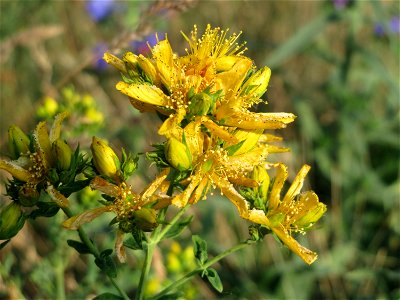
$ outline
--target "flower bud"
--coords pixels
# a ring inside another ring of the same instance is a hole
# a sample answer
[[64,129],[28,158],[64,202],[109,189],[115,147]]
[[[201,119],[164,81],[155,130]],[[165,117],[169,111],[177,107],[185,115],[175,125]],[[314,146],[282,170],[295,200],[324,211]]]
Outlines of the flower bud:
[[12,202],[1,210],[0,215],[0,240],[4,240],[9,239],[16,235],[23,226],[25,222],[25,218],[20,207],[16,202]]
[[57,139],[57,140],[53,142],[52,147],[53,154],[56,158],[58,167],[62,170],[68,170],[70,167],[72,155],[72,151],[68,144],[63,140],[61,139]]
[[319,203],[310,210],[302,217],[293,224],[294,225],[300,228],[304,228],[305,229],[311,226],[319,220],[323,215],[326,211],[327,209],[326,205],[320,202],[317,202]]
[[271,70],[267,67],[263,67],[263,68],[259,70],[254,74],[245,82],[241,88],[241,95],[250,95],[257,98],[261,97],[266,91],[268,86],[269,81],[271,74]]
[[138,210],[133,213],[134,221],[137,227],[144,231],[152,231],[158,225],[157,220],[157,215],[155,210],[153,209],[147,208],[143,208],[139,210]]
[[91,147],[93,158],[93,163],[96,169],[100,175],[111,177],[115,176],[119,170],[120,164],[119,160],[112,148],[108,146],[108,143],[104,140],[99,138],[93,137]]
[[21,154],[25,154],[30,151],[29,150],[30,141],[28,136],[17,126],[14,125],[9,127],[8,134],[9,150],[11,155],[13,159],[17,159],[19,158]]
[[192,159],[189,151],[188,150],[187,146],[182,143],[176,139],[174,138],[170,138],[166,144],[165,147],[165,155],[167,160],[170,164],[170,165],[179,170],[182,171],[186,170],[190,168],[192,163]]
[[270,178],[265,168],[266,167],[260,166],[262,165],[259,165],[255,166],[252,173],[251,178],[255,180],[259,183],[259,186],[255,189],[260,197],[264,200],[264,203],[267,199],[267,195],[269,187],[270,182]]
[[40,194],[35,187],[27,184],[26,184],[19,190],[18,195],[18,199],[20,204],[24,207],[31,207],[35,205],[39,200]]
[[212,97],[208,94],[203,92],[198,94],[197,94],[190,98],[190,103],[188,108],[189,110],[189,116],[198,116],[207,115],[213,103]]

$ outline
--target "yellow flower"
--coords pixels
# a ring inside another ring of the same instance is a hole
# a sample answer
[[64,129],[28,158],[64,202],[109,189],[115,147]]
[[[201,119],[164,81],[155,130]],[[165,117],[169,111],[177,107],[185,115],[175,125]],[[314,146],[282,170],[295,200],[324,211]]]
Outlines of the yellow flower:
[[[106,53],[104,57],[106,61],[114,66],[125,74],[125,82],[119,82],[115,87],[129,97],[133,106],[143,112],[152,112],[156,111],[170,117],[163,124],[164,129],[169,124],[174,123],[178,126],[182,120],[200,116],[208,119],[208,124],[218,122],[217,126],[223,125],[243,129],[276,129],[283,128],[296,117],[290,113],[254,113],[247,109],[259,102],[267,88],[271,72],[269,68],[265,67],[256,72],[246,80],[247,76],[255,69],[253,61],[242,55],[246,48],[236,43],[239,36],[235,34],[228,36],[226,31],[208,25],[203,35],[199,38],[196,25],[189,38],[183,34],[189,45],[186,55],[179,57],[173,51],[167,39],[158,42],[152,49],[152,58],[145,58],[141,55],[137,56],[130,52],[126,53],[122,60],[110,54]],[[160,130],[160,134],[165,135],[167,130]]]
[[112,148],[108,146],[108,143],[104,140],[93,136],[91,147],[93,158],[93,163],[96,169],[100,174],[111,178],[116,176],[118,172],[120,167],[120,163],[118,158]]
[[34,152],[29,152],[24,154],[17,160],[10,161],[8,160],[0,159],[0,168],[8,172],[16,179],[24,182],[24,186],[22,186],[23,193],[25,197],[29,197],[31,195],[26,194],[26,191],[35,191],[38,184],[43,184],[47,185],[46,191],[51,197],[60,207],[64,207],[68,206],[68,199],[55,189],[51,184],[49,177],[49,173],[50,169],[56,166],[56,157],[53,149],[52,148],[52,144],[58,140],[60,136],[61,122],[67,117],[68,113],[61,113],[56,116],[53,125],[48,133],[46,122],[40,122],[37,126],[33,133],[33,144]]
[[[300,193],[305,178],[310,168],[308,165],[304,165],[298,173],[282,200],[280,194],[287,177],[287,169],[285,165],[279,163],[270,165],[277,168],[277,174],[268,198],[268,206],[266,211],[254,208],[246,211],[240,215],[244,218],[258,224],[264,225],[273,231],[284,244],[292,251],[309,264],[313,263],[317,258],[316,253],[300,245],[291,235],[292,232],[304,233],[308,229],[323,215],[326,210],[326,206],[322,203],[320,203],[317,195],[311,191]],[[238,203],[243,200],[238,198]],[[243,211],[243,206],[238,209]]]

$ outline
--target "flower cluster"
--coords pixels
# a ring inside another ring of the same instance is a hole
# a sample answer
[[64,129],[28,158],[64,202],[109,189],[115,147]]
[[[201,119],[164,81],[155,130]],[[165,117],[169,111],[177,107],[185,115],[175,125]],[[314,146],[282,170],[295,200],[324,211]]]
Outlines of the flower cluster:
[[[252,107],[262,101],[262,96],[266,92],[272,71],[267,66],[258,70],[251,59],[243,55],[246,48],[236,42],[240,36],[208,26],[200,38],[196,26],[190,36],[184,36],[189,45],[185,55],[179,56],[174,53],[168,40],[156,38],[157,43],[153,47],[149,46],[151,57],[126,52],[121,59],[109,53],[104,54],[105,61],[121,71],[123,80],[117,83],[116,88],[129,97],[131,104],[141,112],[157,113],[163,121],[157,132],[166,140],[145,155],[159,167],[159,175],[140,193],[133,190],[128,181],[137,168],[138,157],[122,149],[120,158],[106,141],[93,136],[91,147],[91,158],[77,147],[74,152],[61,137],[61,124],[68,114],[64,112],[57,115],[49,132],[45,121],[39,123],[30,137],[14,125],[9,130],[10,159],[0,159],[0,168],[10,173],[13,177],[7,187],[7,193],[14,201],[0,211],[0,239],[9,239],[21,229],[27,217],[52,216],[61,208],[70,217],[62,224],[66,228],[74,230],[104,213],[112,212],[116,215],[110,225],[117,225],[116,253],[121,262],[125,260],[124,244],[134,249],[142,247],[145,232],[154,232],[164,220],[165,212],[159,213],[161,209],[173,204],[181,209],[205,199],[216,189],[234,204],[241,218],[251,221],[250,232],[252,240],[258,240],[271,231],[290,249],[310,265],[317,258],[317,254],[302,246],[292,237],[292,233],[305,233],[326,212],[326,207],[312,191],[300,192],[310,166],[303,166],[284,195],[280,195],[288,175],[287,166],[282,163],[270,163],[267,159],[270,153],[288,152],[288,148],[276,145],[282,138],[266,131],[284,128],[296,118],[293,114],[282,112],[253,112]],[[69,210],[68,196],[88,186],[102,193],[101,207],[93,208],[73,216]],[[39,111],[47,118],[59,111],[58,103],[48,97]],[[83,113],[93,109],[91,98],[80,99]],[[124,240],[124,233],[132,233],[135,240],[129,244]],[[24,211],[24,207],[36,208],[28,216]],[[275,169],[275,177],[271,179],[271,169]],[[99,260],[105,258],[93,251]],[[75,106],[66,106],[74,112]],[[185,226],[191,221],[182,221]]]
[[[257,70],[252,60],[242,54],[247,48],[237,43],[239,35],[234,34],[229,36],[227,31],[208,26],[200,38],[196,26],[189,36],[183,34],[189,45],[185,55],[179,56],[174,53],[168,39],[157,40],[157,44],[151,48],[151,58],[129,52],[125,53],[121,59],[109,53],[104,54],[104,59],[122,73],[123,80],[117,83],[116,88],[129,97],[131,104],[141,112],[157,113],[164,120],[157,132],[165,138],[165,143],[154,145],[155,150],[147,155],[160,169],[160,174],[137,198],[138,203],[149,203],[161,199],[164,205],[172,204],[178,207],[184,207],[206,198],[210,191],[217,188],[236,206],[241,217],[258,225],[251,230],[254,238],[266,230],[275,233],[283,243],[310,265],[318,257],[315,253],[301,246],[292,236],[293,232],[305,233],[325,212],[326,206],[319,202],[317,195],[312,191],[300,192],[309,167],[304,165],[283,197],[281,192],[288,175],[286,166],[282,163],[268,163],[267,158],[270,153],[284,152],[289,150],[275,145],[281,138],[265,131],[284,128],[296,118],[293,114],[281,112],[258,113],[251,110],[254,105],[262,101],[261,97],[266,92],[271,73],[267,66]],[[272,168],[276,169],[276,176],[272,181],[268,172]]]

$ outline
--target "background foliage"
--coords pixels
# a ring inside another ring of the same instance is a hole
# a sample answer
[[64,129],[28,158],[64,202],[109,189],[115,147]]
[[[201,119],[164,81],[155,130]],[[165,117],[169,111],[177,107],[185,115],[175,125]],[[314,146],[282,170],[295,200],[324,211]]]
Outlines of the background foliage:
[[[128,99],[113,89],[120,75],[99,60],[105,50],[118,54],[127,48],[144,53],[149,50],[143,41],[154,42],[153,32],[166,33],[175,50],[187,47],[179,31],[189,32],[196,23],[201,30],[208,23],[236,32],[243,31],[241,39],[247,41],[247,56],[253,58],[258,66],[268,65],[273,73],[267,95],[269,104],[260,106],[258,110],[294,112],[298,117],[295,123],[283,132],[287,145],[291,147],[295,158],[288,162],[289,156],[279,155],[290,165],[292,176],[304,162],[312,166],[308,183],[330,208],[319,229],[308,234],[308,246],[319,253],[319,259],[310,268],[269,237],[262,243],[228,258],[216,266],[224,285],[223,294],[217,294],[200,277],[185,287],[186,297],[197,299],[212,298],[235,299],[295,298],[362,299],[376,298],[395,299],[400,297],[400,258],[399,105],[400,101],[399,80],[400,69],[399,56],[400,9],[397,1],[156,1],[31,1],[0,1],[0,101],[1,109],[0,128],[1,154],[6,153],[7,127],[15,123],[26,131],[31,130],[38,119],[51,115],[45,101],[50,97],[57,101],[59,109],[74,110],[77,116],[67,123],[66,131],[83,147],[87,147],[93,134],[107,137],[117,149],[121,146],[136,152],[150,150],[147,145],[158,141],[153,125],[157,118],[140,114],[130,107]],[[61,217],[32,222],[0,252],[0,298],[58,298],[77,299],[112,290],[92,261],[78,255],[65,242],[76,233],[60,230]],[[239,218],[228,201],[216,196],[190,209],[195,216],[190,230],[208,240],[209,253],[218,252],[247,237],[247,224]],[[167,276],[173,277],[187,270],[193,262],[188,232],[178,243],[165,244],[155,257],[153,277],[148,289],[159,289],[161,280]],[[113,241],[104,216],[86,227],[97,243],[111,245]],[[123,265],[117,278],[126,291],[138,281],[139,272]],[[132,183],[139,191],[152,177],[154,170],[148,168],[148,162],[141,160],[141,170]],[[92,206],[97,196],[88,191],[77,195],[75,211]],[[133,252],[129,258],[129,265],[140,265],[141,257]],[[6,204],[8,199],[1,195],[0,204]],[[3,184],[8,176],[0,173]],[[5,194],[5,187],[1,184],[0,193]]]

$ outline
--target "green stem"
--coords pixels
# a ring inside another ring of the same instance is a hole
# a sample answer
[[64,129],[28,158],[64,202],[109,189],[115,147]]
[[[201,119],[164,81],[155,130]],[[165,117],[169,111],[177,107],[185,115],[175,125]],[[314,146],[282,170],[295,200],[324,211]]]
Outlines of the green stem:
[[[62,300],[66,299],[65,298],[65,280],[64,276],[65,266],[64,261],[65,257],[62,244],[61,245],[61,240],[65,240],[63,238],[64,235],[61,236],[57,235],[56,240],[56,246],[55,267],[55,277],[56,295],[57,299]],[[61,221],[61,215],[57,215],[57,220],[55,221]]]
[[196,269],[191,271],[184,275],[179,279],[171,284],[160,292],[155,296],[150,299],[154,300],[158,299],[170,292],[176,289],[182,285],[190,279],[195,275],[201,273],[205,270],[225,257],[233,253],[242,249],[248,245],[254,243],[253,241],[249,240],[242,242],[230,248],[216,256],[212,259],[208,261],[202,266]]
[[[168,224],[163,227],[159,226],[154,230],[148,243],[147,244],[144,263],[142,269],[141,275],[138,287],[138,291],[136,296],[136,300],[142,300],[144,297],[144,289],[150,269],[151,264],[154,251],[158,243],[159,243],[172,227],[182,216],[189,206],[188,204],[178,212],[175,216]],[[160,223],[164,222],[167,208],[161,210],[159,215]]]
[[[91,253],[96,257],[94,258],[100,258],[100,253],[99,251],[90,239],[82,227],[78,228],[78,233],[82,243],[83,243],[89,248]],[[112,284],[116,289],[119,293],[122,298],[126,300],[130,299],[126,293],[120,288],[114,279],[107,274],[106,274]],[[64,212],[69,218],[73,216],[72,212],[67,208],[61,208]]]
[[156,244],[152,242],[151,242],[147,244],[146,248],[145,259],[143,265],[140,279],[138,287],[138,291],[135,299],[140,300],[144,299],[144,289],[150,269],[153,255]]

